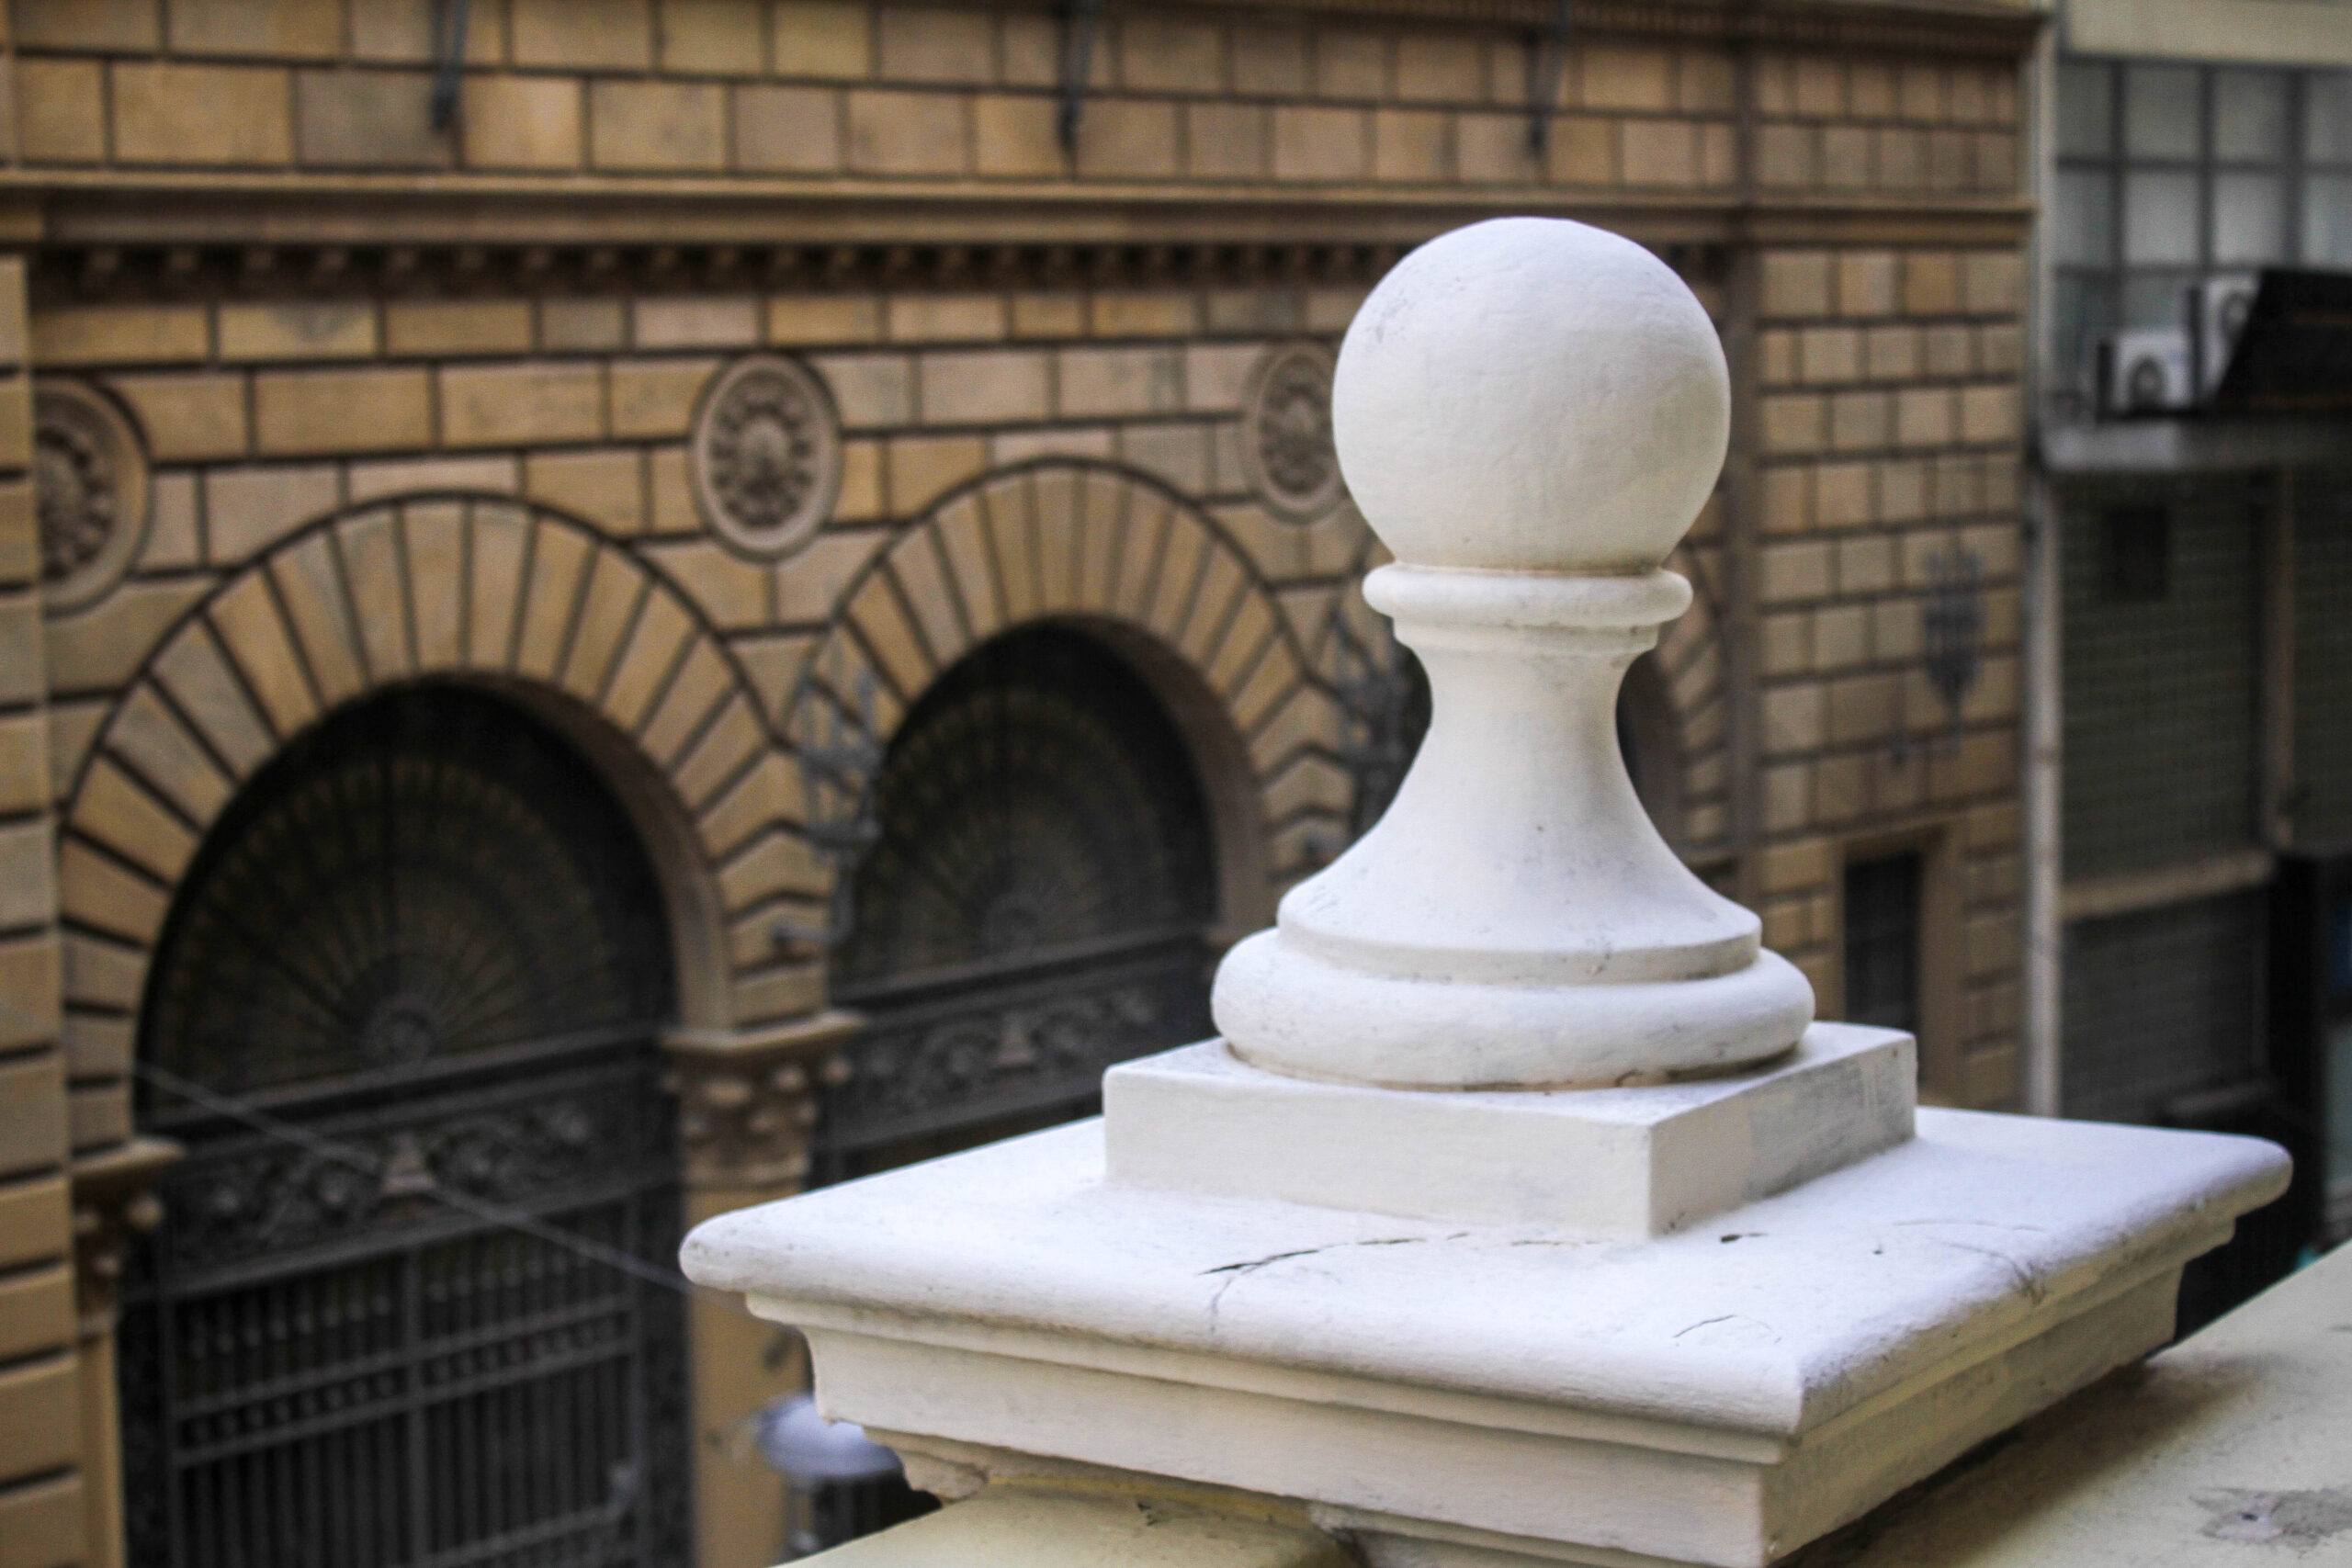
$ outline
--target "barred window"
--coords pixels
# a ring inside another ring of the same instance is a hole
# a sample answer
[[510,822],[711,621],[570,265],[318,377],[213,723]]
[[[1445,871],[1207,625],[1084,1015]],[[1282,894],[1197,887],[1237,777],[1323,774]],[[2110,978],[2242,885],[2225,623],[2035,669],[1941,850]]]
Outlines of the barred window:
[[1844,874],[1844,957],[1845,1014],[1848,1021],[1917,1032],[1920,1022],[1922,855],[1912,852],[1849,863]]

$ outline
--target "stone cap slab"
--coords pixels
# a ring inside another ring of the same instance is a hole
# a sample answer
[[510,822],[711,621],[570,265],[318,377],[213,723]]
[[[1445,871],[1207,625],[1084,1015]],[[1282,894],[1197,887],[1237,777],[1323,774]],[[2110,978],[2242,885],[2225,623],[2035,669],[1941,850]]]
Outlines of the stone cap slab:
[[1229,1363],[1261,1362],[1353,1381],[1348,1401],[1388,1401],[1379,1387],[1433,1390],[1789,1441],[1912,1380],[1985,1355],[2091,1288],[2113,1294],[2224,1240],[2236,1216],[2283,1191],[2289,1162],[2275,1145],[2249,1138],[1921,1109],[1913,1140],[1682,1234],[1635,1241],[1594,1239],[1554,1227],[1405,1220],[1264,1199],[1212,1196],[1106,1183],[1099,1118],[706,1221],[684,1245],[686,1270],[704,1286],[747,1292],[763,1316],[924,1340],[1035,1335],[1023,1354],[1077,1362],[1148,1348]]

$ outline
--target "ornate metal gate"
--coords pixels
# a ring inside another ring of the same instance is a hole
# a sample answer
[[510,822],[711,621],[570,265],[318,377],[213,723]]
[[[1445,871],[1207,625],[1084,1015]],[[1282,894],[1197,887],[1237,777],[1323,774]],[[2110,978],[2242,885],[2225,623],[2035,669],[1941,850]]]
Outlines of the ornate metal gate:
[[435,1568],[684,1563],[688,1551],[683,1299],[606,1258],[673,1258],[679,1215],[674,1132],[652,1036],[670,1010],[670,957],[653,879],[625,816],[575,754],[510,705],[460,689],[417,688],[332,718],[269,767],[223,818],[185,885],[157,958],[141,1027],[146,1126],[188,1147],[163,1186],[167,1219],[126,1280],[120,1364],[131,1562],[187,1568]]
[[851,1053],[852,1076],[828,1098],[820,1128],[820,1175],[838,1179],[1087,1112],[1097,1100],[1102,1069],[1118,1060],[1206,1036],[1213,852],[1204,796],[1187,749],[1150,689],[1102,646],[1074,631],[1045,626],[1005,635],[967,657],[916,704],[890,745],[876,790],[879,838],[855,874],[853,929],[836,958],[834,995],[872,1021]]

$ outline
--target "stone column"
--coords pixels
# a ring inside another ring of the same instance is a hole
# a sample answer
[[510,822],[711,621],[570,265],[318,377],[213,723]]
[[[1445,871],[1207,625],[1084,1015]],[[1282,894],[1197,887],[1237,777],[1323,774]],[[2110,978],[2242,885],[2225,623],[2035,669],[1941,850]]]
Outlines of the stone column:
[[111,1148],[76,1159],[73,1172],[74,1259],[89,1568],[116,1568],[126,1562],[123,1524],[121,1449],[115,1337],[118,1321],[118,1291],[125,1249],[135,1236],[153,1231],[164,1217],[161,1202],[150,1190],[156,1178],[181,1156],[180,1146],[167,1140],[138,1136]]
[[[812,1018],[742,1030],[681,1030],[664,1037],[678,1100],[684,1182],[684,1217],[690,1224],[798,1193],[806,1184],[818,1089],[843,1069],[837,1048],[860,1024],[855,1015],[832,1010]],[[785,1483],[753,1450],[748,1423],[769,1400],[806,1390],[808,1373],[798,1337],[716,1299],[696,1299],[689,1307],[698,1568],[765,1568],[781,1554],[786,1529]]]
[[[1622,673],[1688,598],[1662,563],[1709,492],[1724,455],[1728,383],[1714,331],[1679,280],[1645,249],[1572,221],[1510,218],[1456,231],[1408,257],[1373,293],[1348,333],[1334,392],[1337,445],[1355,498],[1396,558],[1366,585],[1431,671],[1434,719],[1387,818],[1225,959],[1214,996],[1221,1038],[1112,1069],[1102,1118],[707,1223],[687,1243],[688,1271],[808,1334],[822,1406],[897,1447],[920,1483],[974,1500],[843,1551],[839,1561],[1215,1561],[1219,1529],[1238,1560],[1306,1564],[1341,1538],[1373,1568],[1492,1568],[1566,1561],[1760,1568],[2169,1336],[2180,1269],[2285,1184],[2284,1155],[2255,1140],[1917,1108],[1915,1041],[1897,1032],[1817,1022],[1804,976],[1760,945],[1757,918],[1697,883],[1657,839],[1627,781],[1610,714]],[[1155,1509],[1185,1524],[1145,1548]]]

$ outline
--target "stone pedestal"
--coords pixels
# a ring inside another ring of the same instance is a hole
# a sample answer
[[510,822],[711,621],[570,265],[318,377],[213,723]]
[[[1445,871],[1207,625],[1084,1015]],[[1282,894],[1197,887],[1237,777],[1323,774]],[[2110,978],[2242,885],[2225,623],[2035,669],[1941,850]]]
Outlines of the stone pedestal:
[[[1102,1118],[706,1223],[687,1244],[688,1272],[808,1334],[822,1408],[888,1437],[920,1483],[1000,1501],[856,1548],[858,1563],[996,1562],[1012,1487],[1309,1522],[1377,1565],[1768,1563],[2168,1337],[2180,1268],[2285,1185],[2284,1155],[2256,1140],[1916,1109],[1907,1035],[1815,1023],[1804,977],[1759,945],[1757,918],[1699,884],[1657,838],[1628,783],[1610,717],[1623,672],[1689,594],[1660,565],[1709,491],[1724,456],[1728,386],[1712,326],[1679,281],[1645,250],[1573,222],[1507,219],[1446,235],[1408,258],[1373,293],[1347,337],[1334,393],[1339,449],[1358,502],[1398,558],[1367,586],[1430,671],[1435,712],[1425,746],[1385,820],[1226,957],[1213,1003],[1224,1038],[1113,1070]],[[1029,1561],[1072,1560],[1083,1507],[1019,1508]]]
[[1385,1542],[1374,1562],[1490,1563],[1469,1547],[1539,1560],[1758,1565],[1872,1506],[1978,1442],[2168,1338],[2180,1266],[2227,1237],[2233,1216],[2282,1189],[2283,1162],[2270,1146],[2243,1139],[1923,1109],[1917,1136],[1848,1168],[1661,1237],[1617,1239],[1553,1224],[1422,1219],[1106,1180],[1102,1122],[1080,1123],[706,1224],[688,1246],[688,1271],[808,1335],[821,1405],[899,1447],[986,1477],[1115,1472],[1220,1487],[1304,1506],[1321,1523]]
[[1417,1093],[1305,1080],[1250,1066],[1217,1040],[1114,1067],[1104,1077],[1108,1177],[1122,1184],[1235,1196],[1261,1196],[1370,1213],[1544,1226],[1597,1239],[1660,1235],[1900,1144],[1914,1133],[1916,1064],[1912,1037],[1890,1031],[1816,1023],[1782,1060],[1742,1072],[1647,1089]]

